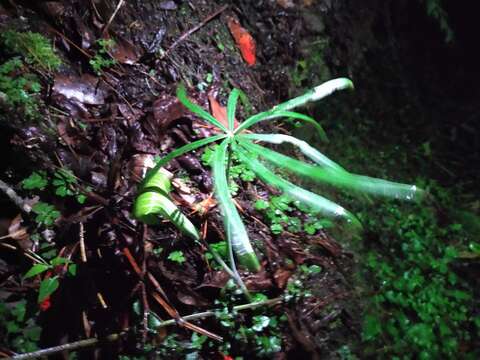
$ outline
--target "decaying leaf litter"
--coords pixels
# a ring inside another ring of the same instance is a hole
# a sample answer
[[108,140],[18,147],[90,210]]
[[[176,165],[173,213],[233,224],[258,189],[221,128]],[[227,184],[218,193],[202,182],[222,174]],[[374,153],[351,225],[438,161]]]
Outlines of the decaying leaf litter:
[[[5,144],[7,154],[24,153],[26,165],[17,168],[13,157],[4,167],[12,173],[6,180],[28,206],[35,193],[22,187],[20,181],[30,175],[31,169],[53,175],[62,169],[70,171],[72,188],[87,199],[81,204],[75,196],[57,197],[53,183],[39,196],[42,202],[52,204],[61,214],[53,226],[38,226],[33,217],[25,212],[19,225],[18,210],[11,204],[2,249],[7,259],[2,262],[2,300],[13,304],[22,297],[36,299],[40,280],[59,278],[59,287],[39,304],[42,348],[116,333],[115,343],[101,347],[100,357],[122,353],[134,355],[152,343],[160,347],[175,334],[180,341],[190,341],[193,333],[213,339],[199,354],[205,358],[226,358],[231,355],[258,356],[257,344],[249,344],[250,339],[235,338],[236,329],[222,326],[221,316],[210,316],[195,322],[180,317],[215,309],[228,310],[247,301],[230,288],[229,277],[209,256],[207,244],[216,244],[225,240],[225,232],[212,193],[213,187],[210,168],[201,161],[201,152],[187,154],[174,160],[167,166],[173,189],[170,197],[201,231],[201,240],[196,244],[167,222],[152,226],[143,225],[130,215],[138,184],[156,158],[192,141],[211,135],[214,130],[184,108],[175,96],[175,90],[181,81],[187,85],[191,99],[217,117],[226,101],[229,87],[240,88],[246,93],[256,111],[267,109],[287,98],[282,72],[275,70],[294,59],[296,47],[292,40],[303,30],[301,18],[272,3],[260,11],[247,4],[227,7],[213,2],[177,5],[173,2],[125,2],[109,23],[116,6],[74,2],[70,3],[47,2],[30,8],[15,4],[2,8],[1,27],[42,32],[52,40],[63,64],[58,71],[41,74],[43,105],[39,112],[39,120],[26,125],[21,117],[12,117],[7,138],[15,148]],[[358,335],[355,293],[350,277],[354,267],[352,256],[325,231],[310,235],[287,232],[273,236],[262,215],[251,204],[255,201],[279,193],[258,181],[241,181],[236,198],[252,241],[260,251],[262,268],[258,273],[241,272],[244,283],[251,292],[261,292],[269,298],[290,297],[256,309],[233,313],[237,326],[254,327],[257,316],[284,317],[275,336],[280,340],[277,358],[299,355],[315,357],[325,356]],[[24,279],[23,275],[51,249],[68,261],[49,266],[47,272]],[[116,61],[96,74],[90,63],[99,52],[98,39],[113,39],[114,45],[103,54]],[[238,50],[241,40],[230,33],[232,23],[241,24],[243,36],[251,28],[258,44],[256,58],[252,58],[252,46]],[[175,319],[168,328],[150,328],[168,319]],[[37,20],[18,25],[18,16]],[[67,277],[71,264],[76,265],[76,275]],[[86,358],[93,355],[87,350],[79,353]]]

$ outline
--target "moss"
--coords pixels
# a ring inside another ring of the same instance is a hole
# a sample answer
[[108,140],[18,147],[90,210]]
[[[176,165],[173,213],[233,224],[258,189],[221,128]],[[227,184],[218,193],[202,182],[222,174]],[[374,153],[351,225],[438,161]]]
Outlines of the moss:
[[6,50],[11,53],[23,57],[26,63],[35,67],[41,68],[50,72],[59,68],[61,64],[61,60],[55,53],[50,41],[39,33],[29,32],[19,32],[11,30],[2,34],[1,38]]
[[38,116],[39,102],[36,96],[41,90],[41,85],[37,77],[29,71],[29,67],[39,71],[41,70],[51,72],[59,68],[61,64],[61,60],[55,53],[50,41],[39,33],[27,32],[20,32],[9,30],[0,35],[0,41],[6,54],[14,56],[10,58],[0,66],[0,106],[9,110],[14,109],[21,112],[27,118],[34,118]]

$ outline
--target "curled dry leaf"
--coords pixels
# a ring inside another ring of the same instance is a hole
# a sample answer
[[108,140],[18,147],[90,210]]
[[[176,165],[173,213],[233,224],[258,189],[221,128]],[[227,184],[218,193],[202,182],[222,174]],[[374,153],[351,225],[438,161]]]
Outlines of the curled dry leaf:
[[256,45],[255,41],[248,31],[241,26],[237,20],[229,16],[227,20],[227,25],[241,53],[242,57],[247,64],[251,66],[255,65],[256,61]]
[[154,167],[155,163],[154,160],[154,156],[150,154],[135,154],[129,159],[128,166],[129,174],[132,180],[138,183],[145,177],[146,173],[149,169]]
[[164,94],[155,100],[152,107],[153,109],[153,115],[156,123],[155,126],[157,129],[164,129],[168,127],[171,123],[171,122],[180,118],[184,115],[185,109],[178,99],[176,97],[166,94]]
[[177,6],[175,2],[170,0],[171,1],[162,1],[159,5],[160,9],[165,10],[176,10],[177,8]]
[[205,275],[202,284],[197,287],[197,289],[204,288],[204,287],[217,288],[223,288],[226,284],[230,278],[229,274],[224,271],[212,271],[214,272],[206,273]]
[[144,114],[145,113],[141,110],[137,108],[133,108],[124,103],[118,103],[117,106],[120,113],[127,121],[129,125],[131,125],[135,122],[139,120]]
[[[215,118],[226,127],[228,127],[228,124],[226,107],[222,106],[215,98],[214,96],[209,94],[208,98],[209,100],[210,105],[211,113],[213,116]],[[234,127],[236,128],[239,124],[237,120],[235,118],[234,123]]]
[[275,271],[274,275],[274,279],[276,284],[278,288],[283,289],[284,289],[286,285],[288,280],[292,274],[292,271],[280,268]]
[[54,81],[53,92],[64,96],[68,99],[73,99],[81,103],[92,105],[100,105],[104,104],[107,93],[105,89],[101,86],[99,86],[99,80],[95,77],[88,74],[84,74],[80,77],[72,76],[66,76],[61,74],[57,74]]
[[177,292],[177,297],[179,301],[186,305],[194,306],[199,307],[203,307],[209,305],[209,302],[204,298],[198,294],[187,287],[183,287],[182,289]]
[[11,222],[8,231],[8,236],[12,239],[16,240],[22,249],[26,250],[31,248],[32,245],[27,228],[21,225],[22,221],[21,214],[18,214]]
[[132,65],[136,63],[141,56],[141,52],[138,47],[133,44],[124,38],[117,35],[115,39],[115,44],[111,50],[111,54],[119,63],[128,65]]
[[254,273],[250,273],[244,278],[244,282],[247,288],[252,291],[262,291],[272,289],[273,285],[272,281],[268,273],[264,270]]

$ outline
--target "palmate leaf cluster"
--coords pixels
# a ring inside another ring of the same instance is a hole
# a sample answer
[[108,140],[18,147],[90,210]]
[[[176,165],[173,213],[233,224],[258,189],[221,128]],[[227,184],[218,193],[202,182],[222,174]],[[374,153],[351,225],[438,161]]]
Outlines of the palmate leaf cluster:
[[[184,106],[210,124],[219,129],[222,133],[190,143],[173,151],[160,160],[145,178],[144,184],[148,183],[169,161],[176,157],[214,142],[220,142],[213,155],[213,174],[215,189],[215,196],[221,211],[229,245],[240,264],[252,271],[259,271],[260,265],[252,246],[245,226],[236,207],[229,189],[229,166],[232,152],[249,169],[255,173],[258,178],[281,191],[294,200],[306,205],[313,211],[332,218],[342,218],[354,225],[360,225],[357,219],[343,207],[315,193],[298,186],[277,174],[274,170],[285,170],[295,176],[310,179],[314,182],[371,194],[406,200],[412,200],[422,194],[421,190],[412,185],[400,184],[350,173],[304,141],[291,136],[280,134],[258,134],[244,131],[261,121],[288,118],[302,121],[313,125],[323,139],[327,137],[320,125],[311,117],[289,110],[310,102],[319,100],[339,90],[353,88],[352,82],[344,77],[326,82],[303,95],[276,106],[270,110],[256,114],[248,118],[235,128],[234,124],[237,102],[242,93],[235,88],[228,97],[227,112],[228,127],[224,125],[210,114],[188,99],[184,85],[177,88],[177,96]],[[297,148],[310,162],[303,162],[258,144],[259,142],[274,144],[288,143]]]

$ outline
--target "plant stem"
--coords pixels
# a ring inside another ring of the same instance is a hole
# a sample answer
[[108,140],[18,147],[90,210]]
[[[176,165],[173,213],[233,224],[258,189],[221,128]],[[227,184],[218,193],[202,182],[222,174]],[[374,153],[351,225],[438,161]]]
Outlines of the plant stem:
[[231,142],[229,142],[227,149],[227,165],[226,172],[227,184],[229,184],[230,172],[231,165],[232,159],[232,149]]
[[[215,259],[236,283],[239,288],[241,289],[245,296],[250,302],[252,298],[246,286],[236,270],[236,268],[232,269],[227,265],[216,251],[210,246],[209,247],[209,251],[211,252]],[[229,247],[229,253],[230,251],[231,246],[227,246]]]
[[[252,298],[240,275],[237,270],[234,256],[233,252],[233,248],[230,240],[231,238],[231,230],[230,226],[227,221],[226,225],[227,235],[227,239],[230,267],[229,271],[227,271],[237,284],[240,288],[248,300],[251,302]],[[230,171],[232,160],[232,138],[228,144],[227,151],[227,164],[226,173],[227,185],[230,181]],[[221,262],[221,266],[228,268],[221,258],[217,255]]]

